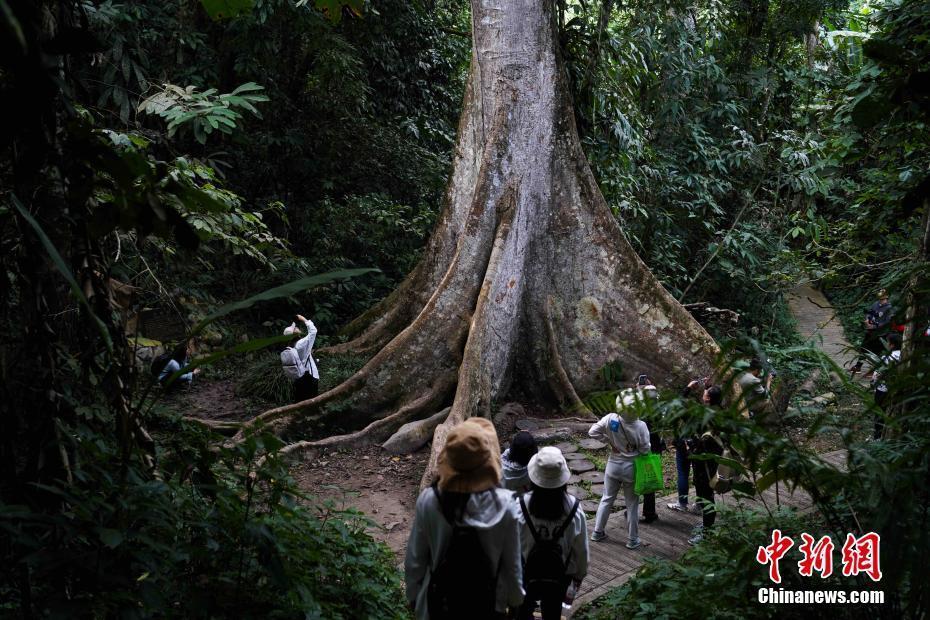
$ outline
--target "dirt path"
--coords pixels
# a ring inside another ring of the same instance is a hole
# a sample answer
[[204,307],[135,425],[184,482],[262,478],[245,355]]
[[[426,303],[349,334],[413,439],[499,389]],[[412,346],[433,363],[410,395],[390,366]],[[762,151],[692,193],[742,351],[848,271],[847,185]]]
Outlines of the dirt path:
[[240,421],[250,419],[263,410],[261,405],[235,395],[236,382],[231,379],[196,379],[189,387],[184,387],[166,396],[166,403],[187,415],[203,419],[219,421]]
[[429,447],[413,454],[399,457],[390,455],[376,445],[358,450],[325,453],[311,462],[298,464],[292,466],[292,474],[302,490],[320,499],[332,501],[338,509],[353,508],[366,514],[376,525],[368,530],[372,536],[388,544],[402,562],[411,525],[421,477],[429,457]]

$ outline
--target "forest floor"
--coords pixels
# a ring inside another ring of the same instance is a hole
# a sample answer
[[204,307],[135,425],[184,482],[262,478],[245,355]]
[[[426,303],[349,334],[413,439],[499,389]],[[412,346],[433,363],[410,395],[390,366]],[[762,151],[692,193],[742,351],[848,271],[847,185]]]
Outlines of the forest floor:
[[397,555],[399,563],[403,557],[412,522],[421,477],[431,453],[428,446],[412,454],[401,456],[390,455],[376,445],[347,451],[327,452],[314,461],[295,465],[291,472],[302,491],[325,501],[331,501],[337,509],[356,509],[367,515],[374,525],[368,529],[371,535],[387,544]]
[[207,378],[194,384],[189,388],[177,394],[177,399],[188,414],[199,418],[220,421],[236,421],[247,420],[264,410],[264,406],[236,395],[235,390],[236,384],[233,379],[211,379]]

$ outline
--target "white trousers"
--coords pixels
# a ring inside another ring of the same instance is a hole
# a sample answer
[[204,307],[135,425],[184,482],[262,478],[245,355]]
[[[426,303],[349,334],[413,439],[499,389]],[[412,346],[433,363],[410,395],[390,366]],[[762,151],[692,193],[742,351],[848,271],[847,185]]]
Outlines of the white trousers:
[[639,496],[634,493],[633,482],[635,471],[632,460],[623,461],[608,461],[605,472],[604,483],[604,492],[597,511],[594,530],[598,532],[604,532],[611,510],[622,485],[627,509],[627,519],[629,542],[638,542],[639,500]]

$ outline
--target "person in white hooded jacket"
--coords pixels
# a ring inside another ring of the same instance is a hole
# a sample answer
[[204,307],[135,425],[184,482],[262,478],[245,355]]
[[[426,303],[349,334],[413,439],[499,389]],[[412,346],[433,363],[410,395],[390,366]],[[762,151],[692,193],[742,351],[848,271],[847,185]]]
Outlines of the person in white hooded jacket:
[[604,492],[598,508],[591,540],[597,542],[606,538],[605,528],[613,505],[622,485],[627,509],[628,537],[627,548],[634,549],[640,547],[638,532],[639,510],[639,498],[634,491],[634,458],[650,451],[649,431],[647,425],[638,417],[635,408],[640,393],[633,389],[623,390],[616,400],[616,405],[621,414],[611,413],[603,417],[589,429],[589,436],[604,441],[610,446],[610,455],[606,466],[604,482]]
[[[500,446],[493,424],[484,418],[470,418],[450,431],[437,464],[437,483],[421,492],[416,504],[414,520],[407,546],[404,566],[407,598],[417,620],[463,618],[485,618],[504,617],[508,610],[515,610],[523,601],[520,526],[510,491],[499,487],[501,472]],[[472,528],[493,581],[489,583],[482,575],[472,574],[465,569],[458,570],[444,557],[450,552],[455,528]],[[450,611],[438,612],[434,609],[436,596],[430,581],[448,578],[448,571],[455,572],[452,587],[444,590],[453,600]]]
[[307,332],[303,336],[295,321],[283,331],[284,335],[292,337],[291,343],[281,352],[280,357],[284,374],[293,383],[295,403],[313,398],[318,394],[319,384],[319,371],[312,354],[313,347],[317,334],[317,329],[313,322],[298,314],[295,318],[304,324]]

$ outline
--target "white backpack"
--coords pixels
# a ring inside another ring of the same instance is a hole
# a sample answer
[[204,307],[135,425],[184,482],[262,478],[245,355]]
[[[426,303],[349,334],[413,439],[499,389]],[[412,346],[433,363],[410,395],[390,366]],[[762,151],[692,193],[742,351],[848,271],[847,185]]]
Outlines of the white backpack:
[[281,352],[280,357],[285,376],[291,381],[295,381],[305,374],[306,368],[299,358],[297,351],[292,347],[287,347]]

